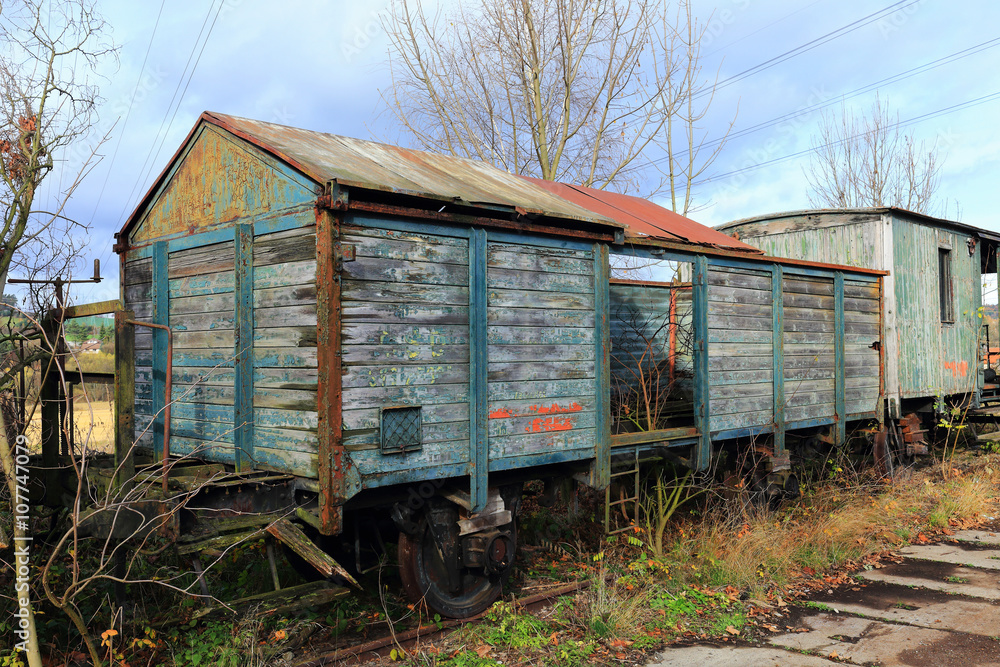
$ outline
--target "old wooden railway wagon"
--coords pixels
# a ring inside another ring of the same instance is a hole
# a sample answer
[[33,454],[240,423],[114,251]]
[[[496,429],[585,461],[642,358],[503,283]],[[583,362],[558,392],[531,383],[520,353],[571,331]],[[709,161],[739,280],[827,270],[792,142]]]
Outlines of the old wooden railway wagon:
[[[126,417],[133,406],[138,443],[160,457],[191,457],[223,465],[236,477],[231,510],[279,506],[321,536],[368,530],[377,509],[388,508],[399,535],[398,561],[406,591],[446,615],[469,616],[493,601],[514,555],[519,486],[524,479],[573,477],[600,489],[610,483],[612,450],[634,453],[641,447],[673,447],[694,467],[706,469],[719,443],[751,441],[770,450],[774,470],[787,466],[785,433],[823,429],[842,441],[848,420],[878,419],[880,400],[880,273],[769,257],[749,246],[636,198],[514,176],[484,164],[206,112],[118,235],[124,307],[135,325],[135,402],[118,407]],[[628,267],[636,261],[672,272],[638,280]],[[279,489],[271,505],[246,500]]]
[[[883,290],[884,306],[885,390],[890,416],[896,420],[910,413],[932,414],[939,398],[950,404],[979,405],[984,386],[981,359],[983,277],[997,272],[996,252],[1000,238],[998,234],[956,222],[893,208],[880,208],[800,211],[749,218],[724,225],[719,228],[773,255],[842,264],[886,271]],[[904,419],[907,440],[920,445],[922,436],[914,421]]]

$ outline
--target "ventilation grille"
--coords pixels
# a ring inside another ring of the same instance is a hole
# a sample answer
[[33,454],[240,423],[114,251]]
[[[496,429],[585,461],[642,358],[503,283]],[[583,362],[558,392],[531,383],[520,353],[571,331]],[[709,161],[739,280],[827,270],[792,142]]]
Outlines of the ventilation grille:
[[400,408],[383,408],[381,412],[381,454],[399,454],[422,450],[421,407],[402,407]]

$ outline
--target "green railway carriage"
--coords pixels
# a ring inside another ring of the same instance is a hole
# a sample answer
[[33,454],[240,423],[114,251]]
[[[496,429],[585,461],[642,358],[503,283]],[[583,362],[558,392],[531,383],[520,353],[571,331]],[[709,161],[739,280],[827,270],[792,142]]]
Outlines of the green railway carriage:
[[[609,485],[615,458],[638,457],[639,449],[673,449],[695,468],[706,469],[718,447],[755,438],[769,446],[771,471],[787,468],[786,433],[823,429],[843,441],[849,420],[878,419],[881,399],[881,272],[767,257],[757,249],[637,198],[511,175],[486,164],[206,112],[117,236],[124,322],[134,351],[134,400],[119,406],[119,424],[134,412],[133,437],[157,458],[195,458],[222,466],[245,492],[232,494],[228,511],[265,507],[294,511],[297,523],[319,535],[337,536],[370,522],[356,520],[384,508],[398,530],[401,575],[408,592],[444,614],[467,617],[493,601],[514,556],[519,486],[525,479],[573,478],[600,489]],[[637,262],[672,272],[639,279],[624,269]]]
[[911,412],[932,413],[937,399],[976,406],[981,402],[984,384],[980,350],[983,343],[982,316],[983,277],[997,272],[996,253],[1000,235],[957,222],[888,207],[858,209],[810,210],[754,217],[725,224],[718,228],[776,256],[835,263],[885,271],[887,275],[883,284],[883,330],[881,338],[885,347],[885,391],[889,415],[896,420]]

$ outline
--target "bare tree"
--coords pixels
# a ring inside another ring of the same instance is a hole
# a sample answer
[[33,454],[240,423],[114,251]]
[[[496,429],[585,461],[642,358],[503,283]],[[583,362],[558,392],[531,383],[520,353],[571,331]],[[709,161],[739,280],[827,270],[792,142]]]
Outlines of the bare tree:
[[428,16],[421,4],[395,0],[384,22],[390,41],[391,88],[382,95],[387,108],[423,148],[481,160],[511,172],[599,188],[669,194],[673,210],[685,214],[692,206],[692,185],[722,150],[724,140],[700,150],[705,138],[699,127],[711,104],[715,82],[701,77],[700,44],[705,28],[692,15],[689,0],[680,0],[674,14],[654,0],[481,0]]
[[811,190],[809,196],[812,206],[838,208],[891,206],[928,214],[937,213],[935,195],[938,188],[941,163],[938,147],[935,142],[929,148],[922,142],[918,143],[911,133],[905,133],[900,126],[897,114],[891,113],[886,103],[877,97],[870,110],[860,115],[852,115],[844,108],[838,116],[824,114],[818,136],[814,137],[814,158],[806,174]]
[[[104,39],[105,25],[89,0],[16,0],[0,5],[0,217],[0,293],[6,283],[8,271],[19,256],[22,268],[37,269],[38,263],[24,260],[24,248],[29,244],[43,244],[59,228],[59,238],[73,237],[73,223],[64,214],[66,203],[92,163],[93,149],[81,151],[82,159],[69,160],[68,148],[92,129],[99,97],[94,78],[99,62],[116,52]],[[0,461],[12,499],[19,497],[16,459],[11,434],[24,435],[6,427],[0,430]],[[70,185],[43,208],[37,205],[41,182],[58,168],[68,169],[63,180]],[[30,597],[19,592],[18,606],[30,627],[27,656],[31,666],[42,665],[34,631]],[[26,524],[16,521],[13,532],[14,545],[27,543]],[[0,390],[6,390],[17,367],[6,369]]]

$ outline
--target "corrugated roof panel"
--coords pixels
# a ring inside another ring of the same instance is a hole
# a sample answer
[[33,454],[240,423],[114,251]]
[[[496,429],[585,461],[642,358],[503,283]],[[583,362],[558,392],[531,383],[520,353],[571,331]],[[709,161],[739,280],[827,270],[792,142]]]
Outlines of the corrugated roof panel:
[[461,158],[405,149],[393,146],[207,112],[201,118],[236,134],[277,155],[319,182],[332,180],[349,185],[477,205],[499,206],[606,225],[621,226],[613,219],[552,194],[546,189],[525,184],[521,178],[484,163]]
[[757,254],[762,254],[760,250],[716,230],[696,222],[647,200],[618,193],[590,188],[546,181],[530,177],[521,177],[564,198],[623,224],[634,236],[639,234],[663,240],[683,242]]

